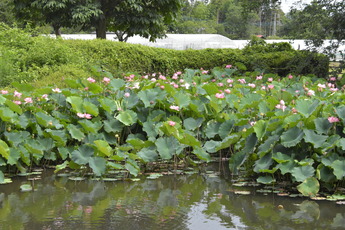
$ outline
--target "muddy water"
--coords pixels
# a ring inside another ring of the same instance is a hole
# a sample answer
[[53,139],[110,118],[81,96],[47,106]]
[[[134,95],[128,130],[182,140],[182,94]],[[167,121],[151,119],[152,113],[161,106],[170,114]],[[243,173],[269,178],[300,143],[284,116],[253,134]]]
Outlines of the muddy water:
[[[28,182],[26,177],[13,178],[13,183],[5,185],[0,185],[0,230],[20,229],[31,230],[71,229],[76,230],[96,229],[153,230],[157,229],[164,230],[190,229],[195,230],[248,229],[277,229],[281,230],[300,229],[345,229],[345,207],[329,201],[313,201],[306,198],[299,198],[279,197],[271,193],[267,195],[253,192],[249,195],[240,195],[234,194],[230,181],[229,175],[220,175],[212,173],[199,173],[184,175],[168,175],[153,179],[146,179],[142,177],[140,181],[121,181],[109,182],[89,180],[81,181],[73,181],[64,176],[59,176],[47,171],[42,174],[42,179]],[[21,192],[19,187],[24,183],[32,183],[35,191]]]

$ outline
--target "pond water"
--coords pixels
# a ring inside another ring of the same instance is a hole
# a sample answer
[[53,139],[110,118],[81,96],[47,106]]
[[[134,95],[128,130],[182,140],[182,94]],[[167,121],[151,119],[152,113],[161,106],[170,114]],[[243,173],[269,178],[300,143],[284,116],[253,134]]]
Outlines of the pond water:
[[[210,172],[181,175],[165,175],[155,179],[147,179],[143,177],[138,181],[120,181],[110,182],[90,180],[78,181],[73,181],[64,176],[59,176],[48,170],[43,172],[41,180],[28,181],[26,177],[13,178],[13,183],[5,185],[0,185],[0,230],[12,230],[23,229],[28,230],[75,229],[108,229],[141,230],[145,229],[174,230],[178,229],[205,230],[212,229],[216,230],[227,229],[278,229],[282,230],[295,229],[345,229],[345,206],[328,201],[315,201],[305,198],[279,197],[273,193],[265,194],[252,192],[248,195],[234,194],[230,175],[226,173],[219,174]],[[24,183],[32,183],[35,190],[28,192],[20,192],[20,186]],[[213,167],[206,170],[214,170]]]

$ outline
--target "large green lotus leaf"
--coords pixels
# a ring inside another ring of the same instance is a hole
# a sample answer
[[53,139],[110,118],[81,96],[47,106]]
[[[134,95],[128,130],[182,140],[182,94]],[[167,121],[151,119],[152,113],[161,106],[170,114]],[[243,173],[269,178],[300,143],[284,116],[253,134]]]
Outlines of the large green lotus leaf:
[[258,153],[259,155],[263,153],[265,153],[272,150],[275,145],[275,143],[279,140],[280,136],[278,135],[270,135],[265,141],[265,142],[258,147]]
[[46,129],[46,132],[50,134],[50,135],[56,142],[58,146],[65,146],[67,141],[67,135],[66,130],[56,130]]
[[90,159],[94,154],[94,150],[92,147],[85,145],[83,145],[78,148],[78,149],[73,151],[71,154],[71,159],[76,163],[80,165],[84,165],[88,163]]
[[294,127],[284,132],[281,136],[281,144],[285,147],[292,147],[297,145],[301,141],[304,136],[304,132],[300,129],[298,127]]
[[108,143],[109,142],[107,142],[103,140],[97,140],[93,142],[96,146],[97,150],[106,156],[109,157],[112,155],[113,155],[113,150]]
[[104,126],[104,130],[108,133],[114,133],[121,132],[124,126],[119,120],[113,119],[109,119],[111,120],[103,120]]
[[179,92],[172,97],[174,98],[176,105],[177,105],[181,108],[187,107],[189,104],[191,100],[188,94],[181,92]]
[[85,112],[94,116],[98,116],[99,112],[98,107],[96,105],[89,101],[84,101],[83,106],[85,110]]
[[233,128],[235,123],[235,121],[231,119],[227,120],[220,125],[218,132],[219,136],[223,139],[227,137],[229,135]]
[[146,89],[148,90],[143,90],[138,93],[138,96],[140,100],[144,103],[145,108],[152,107],[156,104],[157,100],[157,98],[158,92],[152,89]]
[[9,159],[10,149],[6,142],[5,142],[2,140],[0,140],[0,154],[3,158],[8,159]]
[[343,150],[345,150],[345,138],[341,138],[338,142],[337,146],[341,148]]
[[148,162],[153,162],[158,160],[158,156],[157,152],[155,148],[150,148],[151,147],[147,148],[142,148],[137,154],[143,161],[147,163]]
[[238,96],[233,94],[229,94],[225,96],[226,101],[229,107],[232,108],[238,108],[239,106],[239,104],[238,104],[240,100]]
[[203,146],[203,147],[206,151],[210,153],[214,153],[218,151],[216,149],[218,148],[221,143],[222,142],[218,141],[211,140],[206,142],[205,143]]
[[295,107],[299,113],[300,113],[307,118],[314,112],[319,105],[320,102],[318,100],[314,99],[315,100],[304,99],[300,99],[296,101],[296,105]]
[[76,113],[81,113],[85,112],[83,110],[83,98],[78,96],[71,96],[66,98],[66,101],[70,103],[73,109]]
[[95,175],[96,176],[100,176],[104,174],[106,170],[106,159],[105,159],[101,157],[90,157],[88,162],[90,167]]
[[101,98],[97,100],[100,102],[101,109],[102,108],[106,111],[110,113],[114,112],[117,108],[115,101],[111,99],[107,98]]
[[174,154],[175,155],[178,155],[180,152],[180,144],[177,139],[171,136],[169,137],[162,137],[158,138],[155,144],[157,148],[157,150],[162,159],[168,160],[172,158]]
[[320,134],[327,134],[330,129],[332,126],[332,125],[328,120],[327,118],[317,118],[315,119],[314,120],[315,124],[316,132]]
[[334,152],[331,152],[321,158],[321,163],[325,165],[326,166],[331,166],[331,165],[334,161],[339,160],[339,156],[338,154]]
[[100,85],[92,83],[88,83],[87,85],[88,89],[88,91],[94,94],[98,94],[102,92],[103,92],[104,89]]
[[25,145],[19,145],[18,148],[20,150],[21,154],[21,161],[25,163],[28,166],[32,165],[31,164],[31,156],[29,152],[24,146]]
[[12,165],[16,165],[21,156],[21,153],[19,149],[14,148],[10,148],[10,152],[9,157],[7,163],[7,164]]
[[107,161],[107,166],[114,169],[119,170],[124,169],[124,165],[118,163],[110,162],[112,161]]
[[324,144],[328,137],[328,136],[317,134],[312,130],[306,129],[303,130],[305,134],[304,138],[306,142],[313,144],[315,148],[319,148],[320,147]]
[[209,162],[211,161],[211,157],[210,156],[204,149],[199,147],[195,147],[194,149],[193,147],[193,152],[199,159],[204,161]]
[[237,152],[230,157],[229,164],[229,168],[231,172],[235,175],[237,175],[239,171],[238,170],[246,160],[248,158],[248,154],[247,153],[243,151],[238,151],[240,152]]
[[138,116],[137,118],[137,113],[131,110],[128,110],[124,111],[120,111],[120,112],[115,118],[124,124],[124,125],[129,126],[137,122]]
[[120,89],[124,86],[125,86],[125,81],[121,79],[112,79],[109,84],[109,86],[112,91],[116,91]]
[[208,83],[210,84],[206,84],[201,87],[206,91],[208,95],[214,95],[218,93],[219,93],[219,89],[215,83]]
[[127,139],[126,142],[130,144],[136,149],[140,149],[154,145],[154,143],[150,141],[144,141],[140,139],[136,138],[132,138],[134,139]]
[[333,170],[334,175],[336,176],[338,180],[342,180],[345,176],[345,160],[335,160],[330,166]]
[[324,151],[328,150],[329,149],[333,148],[339,144],[339,140],[342,138],[338,135],[336,134],[331,136],[330,137],[329,135],[327,139],[321,147],[323,150]]
[[62,160],[66,160],[67,158],[68,157],[69,157],[73,149],[70,147],[58,147],[58,152]]
[[1,95],[0,96],[0,105],[2,105],[8,100],[6,98]]
[[45,146],[42,145],[38,140],[32,139],[27,139],[25,144],[24,145],[27,150],[32,154],[38,154],[43,156],[45,150]]
[[21,115],[23,112],[22,108],[18,105],[10,100],[6,100],[5,104],[13,111]]
[[315,173],[315,169],[311,166],[310,165],[306,165],[306,166],[295,167],[292,171],[291,173],[293,177],[297,180],[295,181],[301,182],[310,177],[313,177]]
[[[186,132],[183,133],[178,136],[178,141],[182,144],[194,147],[200,147],[201,145],[200,141],[190,134]],[[177,137],[176,135],[175,137]]]
[[301,120],[302,119],[301,115],[297,114],[293,114],[291,115],[290,115],[286,117],[285,118],[283,123],[283,127],[287,127],[291,128],[296,126]]
[[247,94],[241,99],[240,104],[241,109],[252,108],[256,108],[262,99],[262,96],[259,94],[254,93],[250,93],[248,94]]
[[194,130],[198,128],[202,125],[203,119],[204,118],[201,118],[195,119],[190,117],[186,119],[183,122],[183,124],[186,130]]
[[317,178],[321,181],[328,183],[335,182],[336,180],[336,178],[334,174],[333,175],[333,170],[329,167],[325,166],[322,164],[320,164],[317,168],[316,172]]
[[12,146],[18,146],[18,145],[23,143],[25,140],[29,138],[30,134],[29,132],[25,131],[16,131],[18,132],[12,131],[14,132],[4,132],[4,134],[6,138]]
[[147,135],[149,140],[153,140],[156,139],[157,135],[158,135],[158,131],[156,130],[155,125],[156,123],[150,120],[149,120],[143,123],[143,131],[146,132]]
[[11,83],[17,90],[27,92],[31,92],[36,88],[31,85],[27,83],[19,82],[14,82],[12,83]]
[[244,151],[246,153],[252,153],[254,150],[258,140],[255,133],[251,133],[246,139],[245,145],[242,151]]
[[72,124],[69,124],[67,127],[67,129],[72,138],[73,138],[80,141],[84,139],[85,138],[85,134],[76,126]]
[[261,176],[257,178],[257,182],[263,184],[271,184],[275,182],[276,181],[271,175],[267,175],[265,176]]
[[267,127],[267,121],[263,120],[258,120],[260,121],[257,121],[253,127],[257,137],[259,140],[265,135]]
[[222,124],[214,120],[212,120],[208,122],[205,129],[205,133],[208,138],[212,138],[218,134],[220,125]]
[[283,176],[284,175],[287,173],[292,173],[293,170],[297,164],[293,161],[291,160],[287,162],[283,162],[278,165],[278,167],[280,170]]
[[277,152],[273,154],[272,159],[276,161],[276,162],[280,164],[280,163],[289,162],[291,159],[291,157],[287,155],[280,152]]
[[9,122],[13,123],[14,121],[18,120],[18,114],[14,113],[12,110],[7,107],[0,107],[0,117],[2,121]]
[[102,127],[102,123],[99,121],[95,121],[93,122],[89,120],[83,119],[85,120],[79,120],[78,123],[83,127],[85,131],[92,133],[98,133],[98,132]]
[[62,170],[67,168],[69,164],[69,161],[64,161],[62,164],[56,165],[54,172],[55,173],[56,173]]
[[164,120],[162,119],[166,117],[166,112],[158,109],[156,109],[152,111],[151,110],[148,116],[147,117],[147,121],[157,122],[162,120]]
[[58,120],[48,114],[46,114],[42,112],[37,112],[35,115],[37,123],[46,128],[51,127],[56,127],[54,128],[59,129],[63,127],[64,126],[60,124]]
[[343,106],[336,107],[335,110],[339,118],[341,118],[344,122],[345,120],[345,105],[341,105]]
[[126,164],[125,162],[125,167],[129,172],[132,175],[136,177],[138,174],[140,170],[140,169],[136,162],[135,161],[127,160]]
[[318,193],[320,186],[319,182],[318,181],[315,177],[308,177],[310,178],[306,178],[301,184],[297,186],[297,190],[301,193],[302,193],[302,195],[311,197],[316,196],[317,192]]
[[228,136],[222,140],[220,144],[216,147],[216,151],[218,151],[222,149],[228,148],[232,145],[236,143],[240,138],[241,137],[237,134],[233,134],[233,135]]
[[32,116],[27,112],[22,114],[18,117],[19,121],[17,124],[17,126],[23,129],[24,129],[28,126],[30,121],[31,121],[32,117],[31,119]]
[[271,166],[273,162],[272,157],[272,153],[269,153],[263,156],[255,162],[255,165],[253,170],[257,173],[261,172],[261,170],[267,169]]

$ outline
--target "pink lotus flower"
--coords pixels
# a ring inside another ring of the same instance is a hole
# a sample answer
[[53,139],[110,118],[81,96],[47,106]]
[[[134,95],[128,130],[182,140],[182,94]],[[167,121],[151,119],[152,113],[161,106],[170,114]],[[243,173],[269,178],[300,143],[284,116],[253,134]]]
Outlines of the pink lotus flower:
[[229,89],[225,89],[224,92],[228,94],[232,93],[231,92],[231,90]]
[[252,126],[253,126],[257,123],[255,121],[251,121],[249,124]]
[[1,90],[1,94],[8,94],[8,91],[6,90]]
[[227,83],[231,84],[232,82],[233,84],[233,79],[227,79]]
[[261,76],[257,76],[256,79],[257,80],[262,80],[263,76],[259,75]]
[[262,90],[266,90],[266,86],[264,85],[262,85],[261,88]]
[[207,70],[203,70],[202,73],[203,74],[207,74],[209,72]]
[[77,115],[79,118],[83,118],[90,119],[92,118],[91,114],[83,113],[77,113]]
[[267,86],[269,89],[273,89],[274,87],[275,86],[271,84]]
[[160,89],[164,90],[166,88],[164,87],[166,86],[162,85],[161,84]]
[[238,82],[242,83],[240,84],[245,84],[246,82],[246,80],[244,79],[238,79]]
[[315,91],[311,90],[308,90],[307,95],[310,96],[315,96]]
[[13,101],[14,103],[18,105],[22,104],[22,102],[20,101]]
[[293,76],[291,74],[287,77],[290,79],[293,79]]
[[217,93],[216,92],[215,97],[220,99],[225,98],[225,97],[224,93]]
[[278,109],[282,109],[284,112],[286,108],[284,100],[280,100],[279,105],[278,103],[275,107]]
[[338,91],[338,88],[330,88],[331,93],[332,92],[334,92]]
[[26,105],[28,103],[33,103],[33,101],[31,97],[28,97],[24,99]]
[[86,81],[89,81],[91,83],[97,82],[96,81],[94,78],[90,77],[86,79],[88,80]]
[[160,74],[159,79],[163,80],[166,80],[166,77],[162,75],[161,76]]
[[332,117],[328,117],[328,121],[331,123],[339,122],[339,118],[331,116]]
[[156,78],[151,78],[151,81],[154,82],[156,81]]
[[173,110],[180,111],[180,110],[179,106],[171,105],[169,108]]
[[272,82],[273,80],[273,78],[268,78],[267,80],[268,82]]
[[226,68],[231,68],[233,66],[231,65],[226,65],[225,69]]
[[47,94],[43,94],[41,98],[47,100],[48,100],[48,95]]
[[129,96],[130,98],[130,93],[126,92],[124,95],[124,97],[128,98]]
[[14,91],[14,96],[20,98],[22,95],[23,94],[16,91]]
[[216,84],[220,87],[225,86],[223,85],[225,84],[221,83]]
[[61,93],[62,91],[58,88],[52,89],[52,91],[56,93]]
[[256,86],[256,85],[252,83],[248,83],[248,86],[252,88],[255,88]]
[[178,79],[178,75],[175,73],[172,77],[172,79],[177,80]]
[[330,81],[336,81],[336,77],[330,77]]
[[103,80],[103,82],[107,84],[110,83],[111,79],[107,77],[104,77]]
[[173,121],[170,121],[167,123],[171,126],[175,126],[176,124],[177,123]]

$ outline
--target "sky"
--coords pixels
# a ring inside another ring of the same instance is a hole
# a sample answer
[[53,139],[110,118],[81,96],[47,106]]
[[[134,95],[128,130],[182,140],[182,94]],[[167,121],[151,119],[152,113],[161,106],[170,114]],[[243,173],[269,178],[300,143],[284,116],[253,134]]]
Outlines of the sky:
[[[281,9],[282,9],[284,13],[286,13],[290,11],[291,6],[301,6],[304,4],[308,4],[312,1],[310,0],[281,0]],[[298,8],[300,7],[296,7]]]

